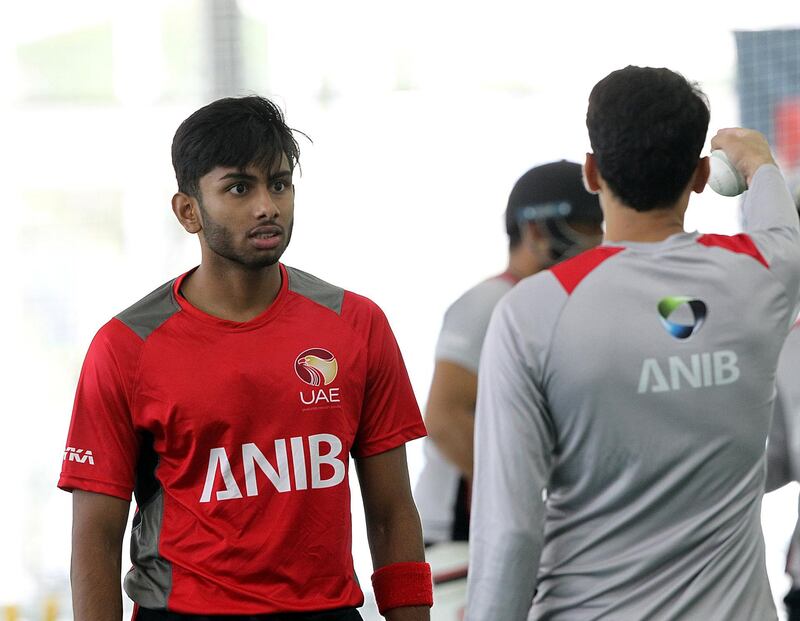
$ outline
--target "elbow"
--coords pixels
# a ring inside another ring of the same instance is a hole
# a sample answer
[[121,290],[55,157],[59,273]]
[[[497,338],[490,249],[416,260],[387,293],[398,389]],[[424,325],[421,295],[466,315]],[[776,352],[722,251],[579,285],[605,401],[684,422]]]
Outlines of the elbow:
[[452,433],[452,430],[449,425],[443,423],[440,417],[432,416],[427,416],[425,422],[426,428],[429,439],[438,447],[446,446]]

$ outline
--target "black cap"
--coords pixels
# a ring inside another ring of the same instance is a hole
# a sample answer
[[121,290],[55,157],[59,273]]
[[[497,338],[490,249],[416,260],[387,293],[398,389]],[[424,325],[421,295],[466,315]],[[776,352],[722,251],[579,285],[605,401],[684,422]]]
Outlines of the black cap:
[[506,226],[509,236],[513,235],[522,221],[544,221],[554,219],[564,220],[568,223],[573,222],[601,223],[603,219],[598,197],[587,191],[583,184],[581,166],[576,163],[562,160],[535,167],[523,174],[513,188],[510,194],[506,211]]

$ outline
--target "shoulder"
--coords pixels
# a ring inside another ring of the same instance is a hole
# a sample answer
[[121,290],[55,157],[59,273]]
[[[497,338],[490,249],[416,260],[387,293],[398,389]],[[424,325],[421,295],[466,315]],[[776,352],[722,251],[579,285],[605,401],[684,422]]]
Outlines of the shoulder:
[[171,279],[117,315],[115,319],[144,341],[171,317],[182,309],[175,298],[174,289],[176,279]]
[[342,321],[361,333],[364,328],[368,331],[374,323],[387,324],[387,319],[381,308],[369,298],[328,282],[307,272],[289,266],[285,266],[288,282],[288,290],[293,294],[301,297],[319,307],[335,314]]
[[749,257],[768,268],[769,264],[754,242],[751,236],[745,233],[741,233],[734,235],[704,234],[699,236],[696,240],[698,244],[711,248],[718,248],[739,255]]
[[332,284],[309,273],[289,266],[284,266],[286,271],[288,283],[288,290],[294,294],[305,298],[341,316],[346,291],[342,288]]
[[625,246],[599,246],[588,250],[572,258],[566,260],[550,268],[547,272],[551,273],[569,296],[589,275],[607,261],[625,250]]
[[498,276],[484,280],[466,291],[450,305],[445,313],[444,328],[449,326],[469,328],[488,323],[490,317],[499,300],[514,287],[514,283]]
[[487,279],[470,288],[451,304],[450,310],[465,308],[475,309],[475,307],[492,309],[501,298],[514,287],[513,282],[500,276],[496,276]]

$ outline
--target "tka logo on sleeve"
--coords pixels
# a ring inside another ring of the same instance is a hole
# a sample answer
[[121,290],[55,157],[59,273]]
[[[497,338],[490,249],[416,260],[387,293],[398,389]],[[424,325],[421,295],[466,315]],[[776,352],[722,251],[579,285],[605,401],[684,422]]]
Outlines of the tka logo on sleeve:
[[93,454],[91,450],[79,449],[72,447],[67,447],[64,453],[63,461],[72,461],[80,463],[88,463],[90,465],[94,465]]
[[294,364],[294,370],[299,379],[313,388],[311,391],[300,391],[300,400],[305,406],[313,405],[339,403],[340,399],[339,388],[322,388],[328,386],[336,379],[338,372],[338,363],[336,358],[330,351],[320,348],[311,348],[305,350],[296,357]]

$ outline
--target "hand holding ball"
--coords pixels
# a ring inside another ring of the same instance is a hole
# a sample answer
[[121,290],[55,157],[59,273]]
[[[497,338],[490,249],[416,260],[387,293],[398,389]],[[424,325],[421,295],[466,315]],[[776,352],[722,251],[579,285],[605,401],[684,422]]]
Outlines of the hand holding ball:
[[713,150],[709,159],[710,165],[710,173],[708,184],[714,191],[723,196],[733,197],[742,193],[748,188],[745,180],[741,173],[732,165],[722,149]]

